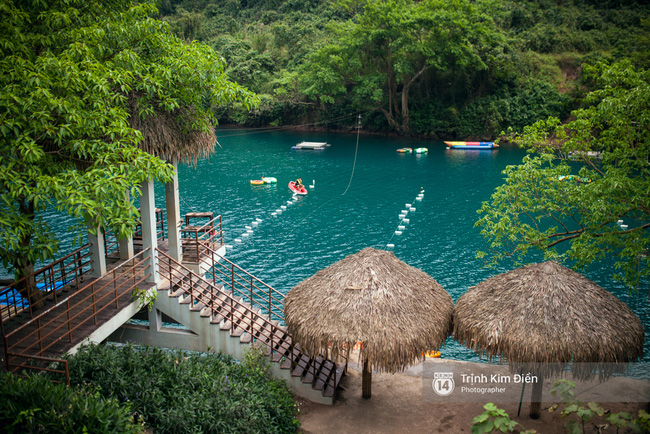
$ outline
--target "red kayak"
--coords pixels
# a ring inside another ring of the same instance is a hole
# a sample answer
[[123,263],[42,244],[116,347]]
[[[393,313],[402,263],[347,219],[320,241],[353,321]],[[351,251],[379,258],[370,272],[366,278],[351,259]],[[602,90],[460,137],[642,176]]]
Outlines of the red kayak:
[[295,194],[300,195],[307,195],[307,191],[303,184],[300,188],[296,187],[295,181],[291,181],[288,185],[290,190]]

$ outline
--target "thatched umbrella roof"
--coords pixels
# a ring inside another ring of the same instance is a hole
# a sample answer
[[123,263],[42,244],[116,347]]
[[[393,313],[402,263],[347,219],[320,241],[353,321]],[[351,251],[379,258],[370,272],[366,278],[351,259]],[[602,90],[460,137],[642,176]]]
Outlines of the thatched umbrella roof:
[[472,349],[485,353],[489,359],[499,356],[506,358],[513,370],[525,369],[546,377],[560,372],[572,361],[572,373],[580,379],[592,379],[597,369],[603,378],[643,355],[644,330],[638,317],[622,302],[612,294],[585,277],[555,262],[545,262],[530,265],[493,277],[472,288],[457,301],[454,313],[454,339]]
[[439,348],[444,344],[451,331],[453,303],[449,294],[429,275],[397,259],[392,252],[367,248],[337,262],[300,283],[287,294],[285,301],[285,320],[291,337],[309,354],[328,354],[328,349],[335,358],[337,351],[345,346],[349,348],[357,342],[361,342],[360,357],[377,371],[395,373],[423,358],[422,352]]
[[140,147],[144,151],[170,162],[175,160],[196,164],[198,158],[213,153],[216,142],[216,136],[214,132],[214,128],[210,128],[208,133],[197,129],[193,124],[206,123],[204,119],[199,118],[200,115],[190,108],[182,107],[170,112],[154,107],[154,115],[140,116],[137,99],[131,97],[129,106],[130,118],[130,126],[142,133],[143,137]]

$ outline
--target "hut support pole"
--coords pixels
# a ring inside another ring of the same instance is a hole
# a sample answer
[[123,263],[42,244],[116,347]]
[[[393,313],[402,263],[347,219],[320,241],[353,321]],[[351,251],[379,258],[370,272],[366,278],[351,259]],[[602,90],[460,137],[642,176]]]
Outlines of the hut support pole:
[[[104,234],[101,227],[97,224],[88,227],[89,229],[87,236],[91,245],[89,249],[92,262],[92,268],[91,277],[98,278],[105,274],[107,270],[106,265],[106,256],[104,244]],[[89,231],[92,230],[96,232],[95,235]]]
[[157,247],[157,234],[155,210],[154,185],[152,179],[141,182],[141,196],[140,200],[142,225],[143,249],[150,248],[146,264],[148,267],[144,274],[152,273],[145,281],[156,284],[159,282],[157,256],[155,250]]
[[175,158],[171,163],[174,168],[173,180],[165,184],[165,190],[167,217],[168,236],[169,248],[169,253],[172,258],[180,263],[182,260],[181,235],[180,231],[182,224],[180,213],[179,197],[178,164]]
[[532,386],[531,400],[530,409],[530,417],[533,419],[539,419],[540,415],[542,399],[543,380],[543,376],[539,374],[538,378],[538,382],[534,382]]
[[367,399],[371,398],[371,391],[372,373],[368,359],[364,359],[362,377],[362,398]]

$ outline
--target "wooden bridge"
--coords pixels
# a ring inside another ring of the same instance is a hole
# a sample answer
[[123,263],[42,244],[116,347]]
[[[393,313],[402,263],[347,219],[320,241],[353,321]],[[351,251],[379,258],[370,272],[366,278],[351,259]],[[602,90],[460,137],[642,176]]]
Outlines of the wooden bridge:
[[[62,381],[69,383],[67,363],[61,356],[76,351],[81,344],[92,342],[134,340],[138,343],[200,351],[223,351],[239,358],[250,345],[265,347],[274,376],[285,379],[296,394],[317,402],[332,404],[345,367],[320,355],[306,355],[292,339],[283,325],[283,298],[282,294],[217,253],[224,246],[220,216],[201,226],[186,225],[183,241],[184,259],[182,263],[174,260],[168,253],[163,239],[156,248],[144,247],[130,258],[109,264],[107,272],[99,277],[93,277],[93,261],[89,252],[92,246],[87,245],[27,277],[0,290],[0,323],[5,370],[17,373],[29,370],[58,372]],[[140,302],[144,293],[155,298],[147,326],[130,325],[127,321],[148,311]],[[163,316],[184,325],[183,330],[166,331],[160,321]],[[33,299],[34,292],[42,295],[44,306],[36,311],[26,300]],[[210,264],[210,272],[202,276],[201,265]],[[113,246],[105,250],[109,256],[112,252]]]

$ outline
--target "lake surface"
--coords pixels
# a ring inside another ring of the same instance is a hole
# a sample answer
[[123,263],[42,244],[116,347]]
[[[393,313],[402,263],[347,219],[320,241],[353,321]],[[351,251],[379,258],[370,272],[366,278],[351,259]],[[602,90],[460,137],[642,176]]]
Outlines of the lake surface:
[[[446,289],[455,301],[471,287],[492,276],[513,269],[508,263],[497,269],[486,269],[476,255],[477,250],[485,249],[485,240],[474,226],[479,214],[475,212],[503,180],[502,170],[508,165],[518,164],[526,153],[518,148],[505,146],[493,151],[447,150],[443,142],[403,140],[352,134],[299,133],[282,131],[270,132],[222,129],[218,131],[218,145],[214,155],[200,161],[196,168],[185,165],[179,166],[179,177],[182,213],[193,211],[212,211],[223,216],[228,258],[284,294],[298,283],[335,262],[366,247],[372,247],[392,250],[399,259],[428,273]],[[629,296],[627,289],[611,280],[613,269],[602,263],[587,276],[628,303],[643,320],[647,309],[647,297]],[[478,360],[478,356],[450,340],[441,351],[443,359]],[[294,201],[287,183],[300,177],[308,188],[309,194]],[[328,142],[331,146],[322,151],[293,150],[292,146],[302,141]],[[51,219],[60,235],[67,239],[65,218],[52,213]],[[402,147],[427,147],[428,154],[400,154],[395,150]],[[265,176],[276,177],[279,183],[254,186],[250,181]],[[156,205],[164,209],[164,189],[156,185]],[[401,222],[400,213],[407,208],[407,203],[417,208],[406,216],[408,223]],[[650,361],[648,336],[644,361]],[[400,224],[404,226],[401,236],[394,234]],[[415,200],[422,188],[425,192],[421,201]],[[245,237],[246,226],[252,227],[253,232]],[[280,213],[272,216],[282,206],[287,208]],[[261,220],[256,227],[251,224],[257,219]]]

